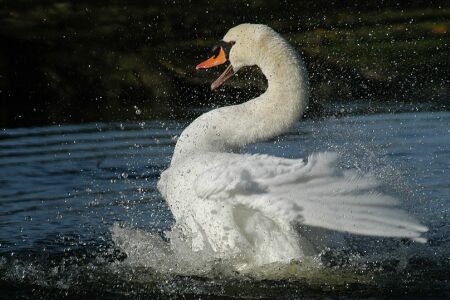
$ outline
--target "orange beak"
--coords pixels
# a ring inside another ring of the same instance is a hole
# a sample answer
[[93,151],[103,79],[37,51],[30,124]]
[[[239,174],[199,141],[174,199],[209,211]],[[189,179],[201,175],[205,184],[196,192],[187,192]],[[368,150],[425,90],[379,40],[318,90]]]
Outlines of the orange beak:
[[197,70],[202,69],[214,67],[224,63],[227,61],[226,57],[225,52],[221,46],[218,56],[214,56],[199,64],[196,67]]
[[[199,64],[196,66],[196,70],[203,69],[214,67],[223,64],[227,61],[226,55],[224,50],[221,46],[220,48],[218,56],[214,56]],[[221,86],[225,81],[235,74],[231,65],[229,65],[225,71],[225,72],[211,84],[211,90],[215,90]]]

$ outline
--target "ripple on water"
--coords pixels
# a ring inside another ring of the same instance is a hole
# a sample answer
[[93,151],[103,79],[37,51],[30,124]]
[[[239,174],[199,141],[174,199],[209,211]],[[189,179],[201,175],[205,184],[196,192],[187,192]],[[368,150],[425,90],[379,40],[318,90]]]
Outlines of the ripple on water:
[[194,253],[172,232],[172,247],[167,242],[166,232],[174,222],[169,210],[155,188],[159,173],[168,166],[175,140],[184,124],[155,122],[115,124],[87,124],[24,129],[5,129],[0,134],[0,284],[4,297],[22,295],[26,297],[91,296],[125,296],[164,297],[169,295],[198,298],[221,296],[228,297],[284,298],[335,296],[356,297],[373,297],[381,295],[406,298],[410,296],[449,296],[448,272],[450,268],[449,201],[450,112],[358,116],[300,122],[286,135],[278,139],[247,147],[246,152],[262,152],[289,157],[304,157],[313,152],[331,150],[340,153],[342,167],[374,172],[386,185],[386,192],[399,194],[404,206],[431,229],[427,234],[430,243],[421,245],[407,241],[358,237],[344,234],[336,238],[334,243],[306,261],[280,265],[272,265],[247,273],[239,272],[229,267],[229,262],[217,260],[207,253]]

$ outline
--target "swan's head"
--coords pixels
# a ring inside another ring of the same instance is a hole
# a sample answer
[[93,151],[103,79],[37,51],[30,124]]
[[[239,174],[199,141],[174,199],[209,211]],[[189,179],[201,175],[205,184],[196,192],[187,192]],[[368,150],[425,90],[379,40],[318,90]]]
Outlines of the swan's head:
[[261,49],[265,49],[265,44],[271,36],[278,35],[270,27],[260,24],[242,24],[230,29],[223,38],[212,48],[212,57],[205,61],[197,65],[196,69],[200,69],[209,68],[220,65],[228,61],[231,63],[227,68],[211,85],[211,89],[214,90],[218,88],[228,79],[233,75],[242,67],[256,65],[260,58]]

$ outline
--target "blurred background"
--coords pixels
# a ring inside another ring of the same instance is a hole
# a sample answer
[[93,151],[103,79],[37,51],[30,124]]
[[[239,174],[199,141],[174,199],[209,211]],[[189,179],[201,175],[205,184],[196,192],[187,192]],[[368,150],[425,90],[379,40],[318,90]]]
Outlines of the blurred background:
[[283,1],[273,0],[237,1],[228,0],[208,1],[131,1],[93,0],[85,1],[15,0],[0,2],[0,128],[70,123],[181,118],[192,115],[193,108],[241,102],[263,91],[266,83],[259,71],[254,68],[244,70],[217,93],[209,92],[209,85],[223,70],[224,66],[209,71],[195,71],[195,65],[208,57],[210,48],[233,26],[245,22],[264,23],[278,31],[297,47],[305,59],[310,76],[312,100],[306,117],[319,117],[327,114],[324,103],[352,101],[365,104],[365,112],[376,110],[377,103],[394,102],[393,109],[420,110],[448,110],[450,101],[450,32],[450,1],[331,1],[325,0]]

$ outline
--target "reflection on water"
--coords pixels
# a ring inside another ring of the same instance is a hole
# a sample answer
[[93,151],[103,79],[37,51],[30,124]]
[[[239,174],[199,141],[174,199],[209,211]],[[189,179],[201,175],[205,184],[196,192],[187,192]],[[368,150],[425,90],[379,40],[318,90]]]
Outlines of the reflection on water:
[[[438,112],[344,117],[319,121],[302,121],[281,138],[249,147],[244,151],[274,154],[287,157],[305,157],[311,152],[329,150],[340,152],[342,167],[358,168],[375,172],[385,184],[387,191],[398,194],[404,200],[402,205],[430,228],[428,245],[420,245],[408,241],[340,235],[334,244],[308,261],[281,266],[269,266],[251,278],[228,270],[225,262],[212,261],[201,264],[193,256],[190,263],[166,247],[162,233],[174,223],[170,212],[156,189],[159,174],[169,163],[176,137],[186,124],[174,122],[156,122],[113,124],[94,124],[23,129],[6,129],[0,133],[0,286],[7,296],[19,292],[25,296],[39,295],[44,296],[84,295],[97,296],[120,295],[161,296],[165,295],[251,297],[299,296],[314,297],[322,295],[373,296],[381,292],[393,296],[449,294],[448,273],[450,266],[449,202],[450,196],[450,112]],[[127,257],[113,241],[112,236],[136,250],[133,257]]]

